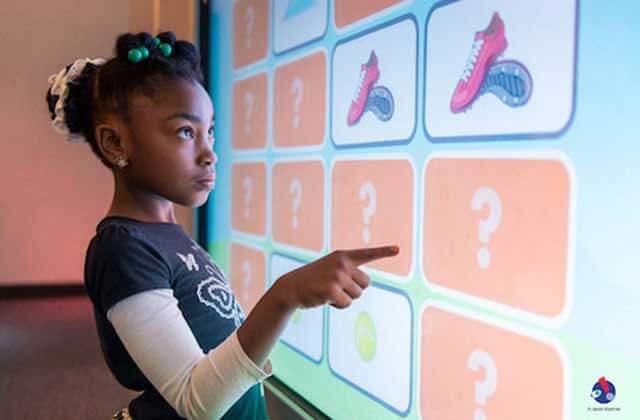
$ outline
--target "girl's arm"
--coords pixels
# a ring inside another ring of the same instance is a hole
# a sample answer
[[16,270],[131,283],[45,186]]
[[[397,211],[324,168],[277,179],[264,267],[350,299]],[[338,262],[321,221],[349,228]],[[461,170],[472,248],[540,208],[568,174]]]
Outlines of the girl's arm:
[[369,285],[369,278],[357,266],[376,259],[397,254],[397,247],[348,251],[338,251],[289,273],[280,278],[262,298],[239,329],[217,347],[205,354],[199,346],[179,307],[171,289],[154,289],[132,295],[118,302],[108,310],[106,315],[129,354],[145,376],[180,416],[192,419],[208,419],[221,417],[251,386],[270,375],[270,368],[262,369],[272,348],[285,326],[291,313],[298,308],[308,308],[329,303],[339,308],[347,307]]
[[353,299],[360,297],[362,290],[369,286],[370,281],[367,275],[358,268],[358,266],[380,258],[395,256],[399,251],[398,246],[386,246],[386,247],[336,251],[326,256],[289,273],[278,279],[257,304],[237,331],[238,339],[248,357],[259,366],[264,366],[271,351],[285,327],[292,313],[298,308],[311,308],[329,303],[338,308],[347,308]]

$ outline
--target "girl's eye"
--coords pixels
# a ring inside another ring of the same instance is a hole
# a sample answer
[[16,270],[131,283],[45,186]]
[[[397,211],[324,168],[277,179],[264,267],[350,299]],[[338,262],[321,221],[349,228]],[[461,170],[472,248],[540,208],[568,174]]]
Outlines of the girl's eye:
[[213,126],[209,129],[208,133],[210,137],[214,137],[214,128]]
[[184,127],[179,130],[179,133],[188,133],[188,138],[191,139],[195,136],[194,135],[193,130],[189,127]]

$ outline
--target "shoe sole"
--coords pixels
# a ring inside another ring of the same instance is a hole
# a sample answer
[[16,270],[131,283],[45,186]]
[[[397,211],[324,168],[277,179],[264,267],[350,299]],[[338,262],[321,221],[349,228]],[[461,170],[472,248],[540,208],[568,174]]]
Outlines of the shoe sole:
[[478,96],[488,93],[492,93],[505,104],[511,107],[520,107],[526,104],[530,99],[533,88],[533,82],[530,74],[527,68],[520,62],[513,60],[495,62],[488,70],[480,90]]
[[369,111],[373,113],[378,119],[384,122],[388,121],[393,116],[394,110],[394,99],[389,89],[383,86],[376,86],[370,90],[364,109],[363,113]]

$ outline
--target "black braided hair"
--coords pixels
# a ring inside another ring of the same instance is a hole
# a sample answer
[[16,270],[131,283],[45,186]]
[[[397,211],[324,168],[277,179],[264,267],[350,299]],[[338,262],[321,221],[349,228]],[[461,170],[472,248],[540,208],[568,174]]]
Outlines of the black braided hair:
[[[71,133],[78,133],[83,135],[96,155],[108,168],[112,168],[111,164],[101,153],[97,145],[94,133],[96,123],[101,122],[106,115],[120,115],[127,123],[131,123],[129,111],[129,99],[135,95],[154,96],[157,88],[162,80],[173,80],[179,77],[189,81],[204,84],[199,51],[195,45],[187,41],[177,40],[173,32],[168,31],[157,35],[161,43],[168,43],[172,48],[172,54],[166,58],[155,44],[152,35],[143,31],[137,34],[127,33],[118,36],[114,50],[115,55],[102,65],[87,64],[80,75],[69,84],[69,93],[64,104],[65,122]],[[127,59],[130,48],[137,48],[145,46],[149,52],[149,57],[134,64]],[[52,95],[48,88],[46,98],[52,121],[55,117],[55,105],[58,99],[58,95]]]

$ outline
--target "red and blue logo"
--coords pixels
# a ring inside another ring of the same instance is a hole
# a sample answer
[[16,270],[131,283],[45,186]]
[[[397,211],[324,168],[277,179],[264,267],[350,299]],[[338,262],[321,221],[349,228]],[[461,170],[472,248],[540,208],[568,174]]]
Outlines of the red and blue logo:
[[594,400],[601,404],[607,404],[611,402],[615,399],[616,393],[615,387],[612,382],[609,381],[603,376],[598,379],[598,380],[593,386],[591,396]]

